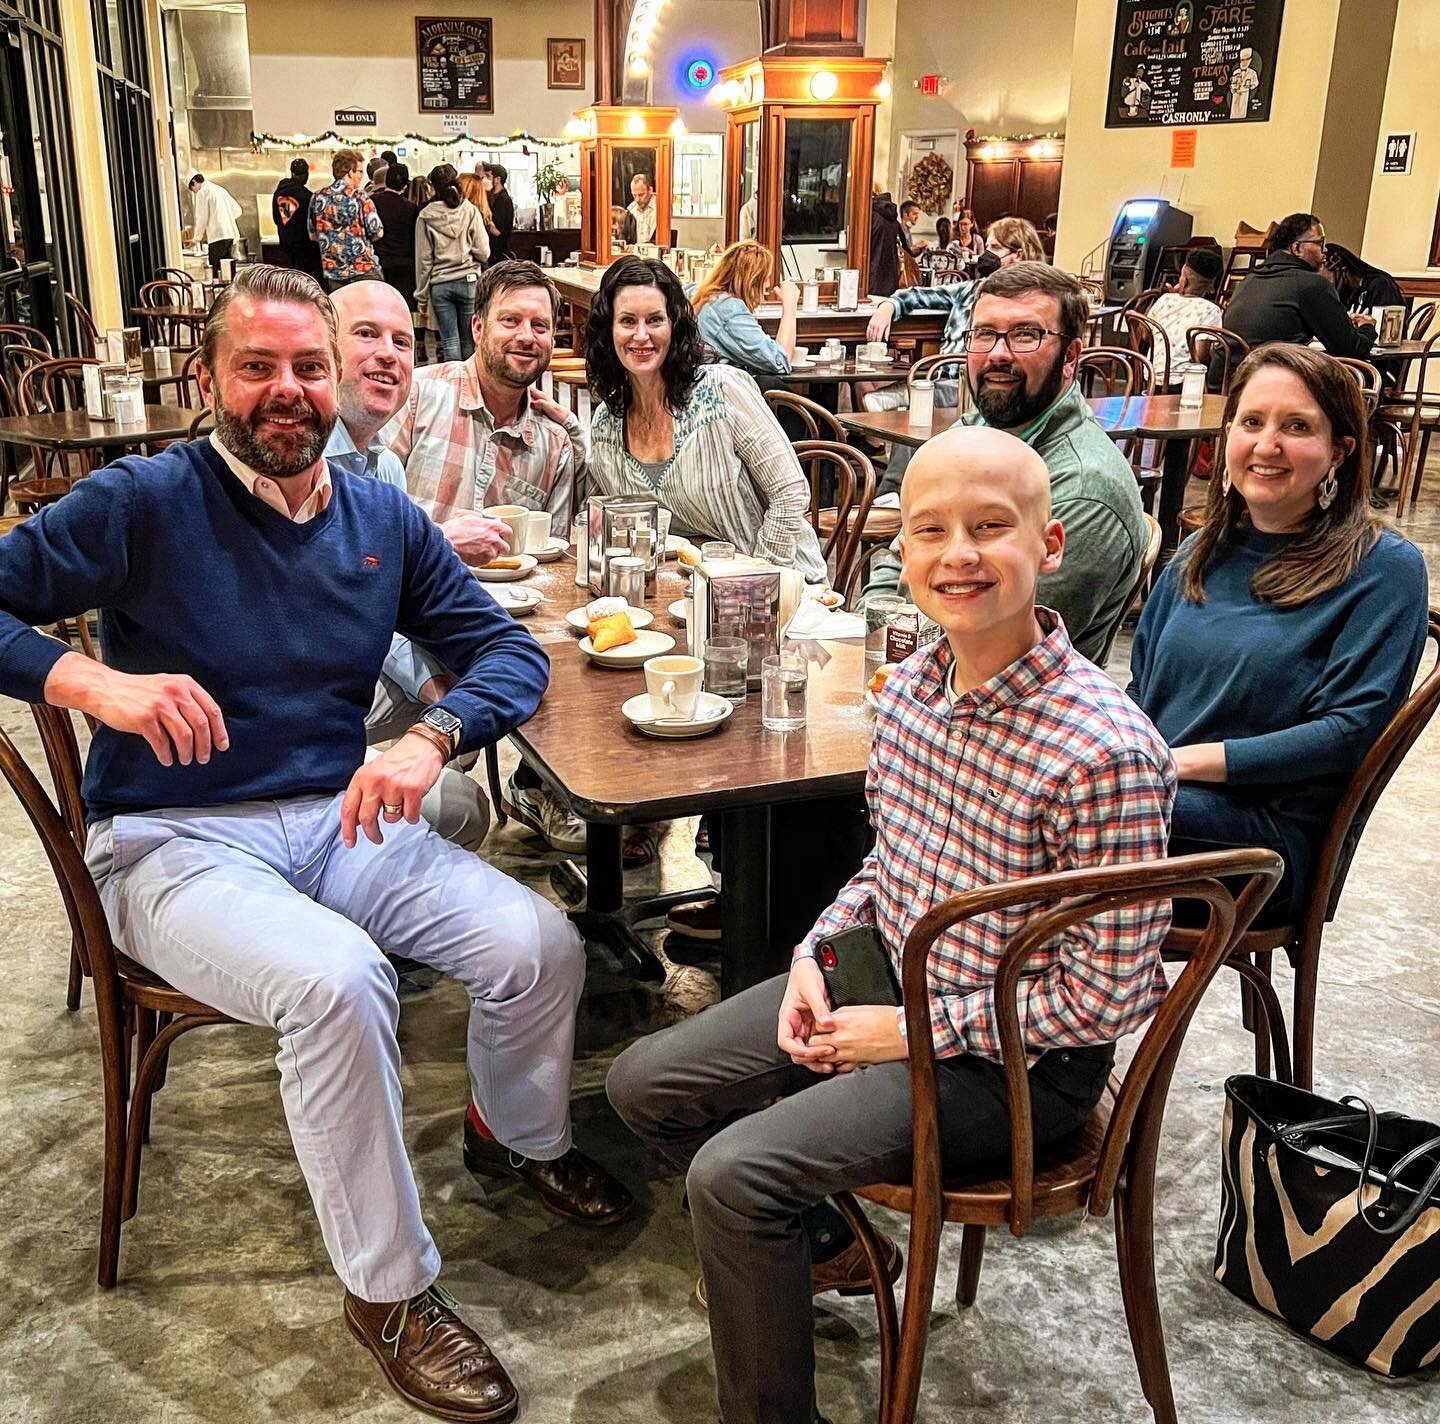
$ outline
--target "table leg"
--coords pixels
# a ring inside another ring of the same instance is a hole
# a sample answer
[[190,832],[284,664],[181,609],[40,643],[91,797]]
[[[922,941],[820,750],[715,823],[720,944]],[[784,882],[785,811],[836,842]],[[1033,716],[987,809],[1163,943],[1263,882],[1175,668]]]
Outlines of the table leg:
[[1184,505],[1187,476],[1190,465],[1192,442],[1177,439],[1165,441],[1162,463],[1162,477],[1157,516],[1162,532],[1162,547],[1157,572],[1168,563],[1179,542],[1179,515]]
[[722,995],[728,997],[777,973],[784,965],[776,962],[770,946],[770,809],[764,805],[723,812],[721,921],[722,925]]

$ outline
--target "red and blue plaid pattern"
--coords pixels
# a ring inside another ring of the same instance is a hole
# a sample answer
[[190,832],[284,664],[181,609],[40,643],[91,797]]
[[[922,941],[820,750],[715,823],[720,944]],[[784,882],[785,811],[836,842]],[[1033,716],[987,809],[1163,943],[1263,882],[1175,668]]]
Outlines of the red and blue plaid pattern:
[[[804,941],[804,946],[858,923],[875,924],[898,970],[905,939],[928,908],[968,889],[1038,874],[1164,858],[1176,777],[1169,749],[1149,721],[1099,669],[1074,651],[1058,615],[1037,609],[1047,635],[1027,655],[990,681],[952,701],[945,691],[953,658],[945,639],[912,655],[889,679],[881,695],[866,785],[877,845]],[[1158,948],[1171,918],[1168,903],[1121,909],[1070,929],[1033,958],[1021,989],[1021,1025],[1033,1058],[1048,1049],[1111,1042],[1138,1027],[1155,1011],[1166,989]],[[961,923],[942,935],[930,957],[931,1017],[937,1054],[1001,1057],[992,986],[1002,951],[1037,908],[1021,906]]]

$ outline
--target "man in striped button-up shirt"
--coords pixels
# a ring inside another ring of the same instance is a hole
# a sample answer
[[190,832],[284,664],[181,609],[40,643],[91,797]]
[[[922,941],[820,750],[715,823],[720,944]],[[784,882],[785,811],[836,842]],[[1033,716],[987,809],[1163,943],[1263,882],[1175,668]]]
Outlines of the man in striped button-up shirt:
[[[960,428],[930,442],[917,455],[903,488],[904,570],[915,600],[946,634],[899,665],[881,692],[867,786],[877,846],[796,951],[791,971],[629,1048],[613,1065],[607,1089],[620,1114],[644,1139],[683,1163],[710,1316],[721,1412],[726,1424],[812,1424],[815,1408],[809,1294],[865,1284],[859,1249],[822,1199],[828,1194],[905,1172],[911,1165],[911,1110],[903,1019],[892,1004],[831,1009],[814,952],[821,938],[859,925],[872,926],[897,971],[905,938],[929,907],[969,888],[1050,872],[1163,858],[1175,782],[1174,764],[1160,735],[1112,681],[1072,649],[1059,616],[1033,604],[1036,578],[1062,562],[1065,532],[1050,516],[1048,472],[1038,454],[1002,430]],[[1033,962],[1021,996],[1037,1146],[1059,1138],[1083,1123],[1104,1087],[1117,1039],[1152,1015],[1165,989],[1159,954],[1169,907],[1128,907],[1065,932]],[[1009,1130],[992,992],[996,967],[1008,941],[1029,918],[1024,908],[969,920],[944,934],[931,957],[929,1010],[937,1054],[943,1147],[947,1169],[1006,1153]],[[899,1251],[888,1245],[891,1270],[899,1273]]]

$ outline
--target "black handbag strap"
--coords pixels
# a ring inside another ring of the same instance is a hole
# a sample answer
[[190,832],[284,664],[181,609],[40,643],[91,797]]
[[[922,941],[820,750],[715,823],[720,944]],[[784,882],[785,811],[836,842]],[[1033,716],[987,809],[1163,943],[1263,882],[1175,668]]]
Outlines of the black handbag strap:
[[[1354,1105],[1363,1113],[1367,1123],[1367,1141],[1356,1194],[1357,1212],[1363,1222],[1379,1235],[1396,1236],[1408,1229],[1427,1206],[1432,1193],[1440,1186],[1440,1161],[1423,1187],[1416,1192],[1408,1208],[1387,1225],[1372,1219],[1363,1197],[1363,1188],[1369,1176],[1379,1134],[1380,1116],[1367,1100],[1353,1095],[1340,1098],[1343,1105]],[[1413,1162],[1432,1152],[1440,1153],[1440,1135],[1413,1149],[1398,1161],[1383,1179],[1373,1207],[1381,1217],[1389,1215],[1389,1208],[1384,1204],[1398,1191],[1400,1173]],[[1353,1124],[1352,1116],[1308,1124],[1308,1130]],[[1391,1119],[1399,1114],[1387,1114]]]

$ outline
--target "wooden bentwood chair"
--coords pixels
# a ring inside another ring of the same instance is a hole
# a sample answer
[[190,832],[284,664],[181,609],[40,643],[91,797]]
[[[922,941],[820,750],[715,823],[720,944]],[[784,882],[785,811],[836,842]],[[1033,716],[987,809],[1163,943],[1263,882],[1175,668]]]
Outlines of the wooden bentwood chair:
[[[1282,859],[1272,851],[1253,849],[1047,875],[966,892],[931,909],[911,932],[901,956],[912,1096],[913,1164],[909,1183],[869,1185],[855,1194],[912,1216],[902,1321],[874,1231],[852,1194],[837,1194],[836,1203],[862,1243],[876,1295],[881,1355],[879,1424],[912,1424],[917,1408],[943,1222],[964,1223],[957,1302],[966,1307],[975,1301],[987,1227],[1007,1226],[1016,1237],[1027,1235],[1034,1219],[1082,1212],[1103,1217],[1115,1204],[1115,1233],[1123,1299],[1141,1384],[1158,1424],[1176,1424],[1155,1280],[1153,1241],[1154,1176],[1166,1096],[1186,1030],[1206,989],[1282,874]],[[1193,954],[1144,1033],[1121,1083],[1114,1080],[1080,1131],[1038,1153],[1033,1142],[1029,1083],[1017,999],[1026,968],[1042,946],[1070,927],[1115,909],[1175,897],[1201,899],[1211,907]],[[943,1178],[935,1059],[928,1006],[927,963],[938,936],[961,921],[1020,905],[1044,906],[1009,944],[997,970],[994,992],[1011,1128],[1010,1173],[992,1168],[948,1180]],[[1248,877],[1234,901],[1221,877]]]
[[[877,483],[873,465],[866,454],[840,441],[805,440],[794,442],[794,452],[808,478],[811,494],[809,520],[821,541],[822,555],[831,571],[831,583],[835,589],[848,594]],[[821,509],[822,486],[828,473],[833,471],[836,505]]]
[[[1247,987],[1242,991],[1246,1025],[1256,1035],[1256,1067],[1261,1074],[1268,1070],[1270,1047],[1274,1048],[1278,1077],[1291,1078],[1284,1023],[1270,980],[1274,952],[1284,952],[1294,973],[1292,1028],[1294,1063],[1293,1082],[1308,1090],[1313,1082],[1314,1032],[1319,962],[1325,926],[1334,918],[1353,857],[1372,811],[1407,754],[1440,707],[1440,609],[1429,610],[1427,639],[1435,644],[1436,662],[1411,692],[1350,779],[1329,828],[1314,867],[1308,897],[1299,918],[1292,923],[1247,931],[1239,937],[1232,953]],[[1196,930],[1172,926],[1164,946],[1168,959],[1194,953],[1201,937]]]
[[218,1011],[177,991],[114,947],[98,892],[83,859],[86,831],[80,791],[80,760],[71,712],[43,704],[31,704],[59,802],[59,810],[5,732],[0,728],[0,772],[15,792],[35,828],[55,874],[70,923],[74,948],[94,986],[101,1050],[105,1138],[98,1282],[107,1289],[117,1282],[121,1226],[135,1214],[142,1149],[148,1139],[152,1095],[163,1085],[170,1046],[183,1034],[199,1026],[234,1022]]

